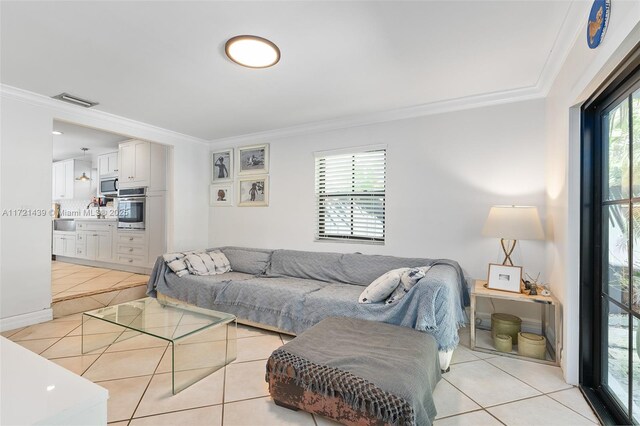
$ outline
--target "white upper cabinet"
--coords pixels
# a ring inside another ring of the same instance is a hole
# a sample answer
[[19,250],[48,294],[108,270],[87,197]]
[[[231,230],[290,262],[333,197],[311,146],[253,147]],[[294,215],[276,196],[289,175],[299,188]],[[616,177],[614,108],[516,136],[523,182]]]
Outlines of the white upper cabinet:
[[137,140],[130,140],[119,145],[119,153],[118,157],[119,165],[118,169],[119,187],[124,188],[147,187],[151,190],[165,190],[166,186],[165,182],[166,178],[166,147],[161,145]]
[[100,177],[105,177],[118,176],[119,169],[118,158],[118,152],[111,153],[105,154],[98,156],[98,172]]
[[58,162],[52,164],[52,200],[66,200],[76,198],[87,198],[91,196],[91,190],[92,186],[90,181],[81,181],[76,179],[84,173],[88,176],[91,176],[91,164],[76,160],[67,160]]

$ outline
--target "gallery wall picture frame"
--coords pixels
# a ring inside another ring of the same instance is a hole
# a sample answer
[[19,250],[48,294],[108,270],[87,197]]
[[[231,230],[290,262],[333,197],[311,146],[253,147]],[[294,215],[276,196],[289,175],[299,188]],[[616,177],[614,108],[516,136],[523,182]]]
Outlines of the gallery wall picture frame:
[[216,183],[229,182],[233,181],[233,170],[235,166],[234,161],[234,151],[232,147],[228,149],[224,149],[212,151],[210,160],[211,166],[211,182]]
[[521,293],[521,288],[520,284],[522,279],[522,267],[497,264],[489,264],[487,283],[487,288],[495,290],[499,290],[517,293]]
[[233,206],[234,199],[233,194],[233,182],[222,184],[210,184],[210,206]]
[[255,176],[248,176],[238,179],[238,206],[243,207],[264,207],[269,205],[269,176],[265,175],[257,175]]
[[269,144],[261,144],[259,145],[255,145],[240,147],[237,148],[237,172],[238,176],[245,176],[250,175],[265,174],[269,172]]

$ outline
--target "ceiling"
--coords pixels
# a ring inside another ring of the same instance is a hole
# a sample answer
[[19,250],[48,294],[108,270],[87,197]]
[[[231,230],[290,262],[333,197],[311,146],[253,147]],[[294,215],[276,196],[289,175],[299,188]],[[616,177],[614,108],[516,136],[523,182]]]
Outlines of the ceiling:
[[[74,158],[92,160],[98,155],[110,152],[117,151],[119,142],[129,139],[125,136],[119,135],[60,121],[54,121],[53,129],[64,133],[61,135],[52,135],[53,141],[53,161],[59,161]],[[81,148],[83,147],[89,148],[85,156]]]
[[[441,1],[411,2],[392,1],[234,2],[135,2],[121,1],[47,2],[1,1],[1,83],[49,96],[65,92],[101,103],[94,108],[203,139],[210,140],[437,102],[538,86],[569,10],[570,1],[553,1]],[[270,69],[246,69],[231,62],[223,55],[225,40],[238,34],[253,34],[268,38],[280,47],[283,59]]]

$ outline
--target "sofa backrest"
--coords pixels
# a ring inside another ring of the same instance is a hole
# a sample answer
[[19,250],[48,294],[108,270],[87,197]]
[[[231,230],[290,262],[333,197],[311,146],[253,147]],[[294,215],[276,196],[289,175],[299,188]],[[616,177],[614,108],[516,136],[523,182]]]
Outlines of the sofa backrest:
[[223,247],[218,249],[223,252],[229,261],[233,271],[256,275],[264,274],[268,266],[273,250],[236,247]]
[[347,254],[320,252],[312,252],[288,250],[274,250],[266,274],[274,277],[285,276],[318,280],[328,282],[335,282],[366,286],[377,278],[390,270],[405,267],[414,267],[430,265],[433,261],[428,259],[414,258],[404,258],[391,256],[377,255]]

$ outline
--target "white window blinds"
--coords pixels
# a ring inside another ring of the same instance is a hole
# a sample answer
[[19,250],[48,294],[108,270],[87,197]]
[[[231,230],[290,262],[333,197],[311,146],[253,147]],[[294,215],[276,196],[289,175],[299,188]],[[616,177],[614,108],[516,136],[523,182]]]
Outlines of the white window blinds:
[[385,237],[385,198],[386,176],[386,148],[365,148],[362,152],[325,154],[321,153],[316,154],[315,167],[315,188],[317,208],[317,240],[342,240],[363,242],[384,243]]

